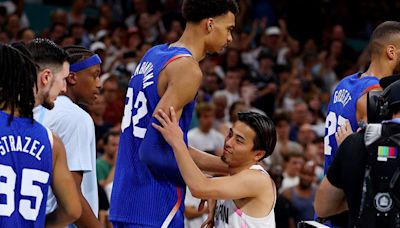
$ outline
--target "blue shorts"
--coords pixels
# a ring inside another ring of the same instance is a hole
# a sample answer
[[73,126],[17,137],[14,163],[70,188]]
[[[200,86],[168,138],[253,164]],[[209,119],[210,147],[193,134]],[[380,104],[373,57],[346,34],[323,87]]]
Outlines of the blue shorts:
[[113,228],[144,228],[149,226],[144,226],[136,224],[131,223],[117,222],[112,222],[113,226]]
[[[131,223],[122,222],[112,221],[113,227],[116,228],[151,228],[149,227],[155,228],[159,228],[161,225],[157,227],[141,225],[137,224]],[[171,222],[168,226],[168,228],[184,228],[184,220],[183,216],[180,216],[178,212],[174,217]]]

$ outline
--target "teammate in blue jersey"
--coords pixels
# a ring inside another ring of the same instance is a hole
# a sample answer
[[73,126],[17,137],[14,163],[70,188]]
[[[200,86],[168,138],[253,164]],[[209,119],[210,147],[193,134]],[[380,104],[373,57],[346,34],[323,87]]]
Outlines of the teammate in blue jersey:
[[[232,31],[235,25],[235,15],[238,11],[237,3],[233,0],[184,0],[182,8],[183,15],[187,22],[185,31],[178,41],[174,43],[155,46],[148,51],[138,65],[128,87],[124,115],[121,125],[121,135],[112,192],[110,210],[110,219],[115,227],[183,227],[184,221],[184,206],[185,184],[181,176],[171,148],[157,131],[150,125],[156,121],[153,116],[155,110],[161,109],[169,113],[169,107],[174,106],[187,143],[187,133],[194,106],[194,100],[202,78],[202,73],[197,63],[208,53],[220,52],[224,48],[232,41]],[[218,157],[190,149],[189,151],[199,167],[204,170],[226,171],[227,167]]]
[[[73,179],[67,168],[65,156],[65,150],[59,138],[55,137],[49,130],[33,120],[33,108],[40,99],[35,99],[38,92],[36,80],[38,67],[32,61],[27,50],[21,51],[13,47],[0,44],[0,181],[0,227],[35,227],[54,226],[64,226],[79,217],[81,210],[77,191],[73,184]],[[53,188],[60,205],[53,213],[46,216],[45,212],[46,206],[47,192],[50,185]]]
[[[373,32],[368,46],[371,59],[370,65],[366,72],[362,73],[358,73],[348,76],[339,82],[332,95],[329,103],[325,127],[325,164],[324,169],[326,173],[335,155],[338,145],[335,135],[339,126],[345,126],[349,128],[354,132],[359,128],[358,123],[361,121],[367,122],[367,91],[379,89],[379,79],[392,75],[396,73],[400,72],[400,22],[391,21],[387,21],[380,24]],[[343,140],[343,136],[339,137]]]
[[[339,82],[332,95],[329,103],[325,127],[324,149],[325,159],[324,172],[327,173],[328,169],[334,158],[339,144],[350,134],[358,129],[360,121],[367,122],[367,91],[380,89],[379,84],[379,79],[392,75],[396,73],[400,72],[400,22],[390,21],[386,21],[377,26],[373,32],[368,46],[371,59],[370,65],[366,72],[355,74],[348,76]],[[347,216],[346,212],[331,218],[331,225],[347,226]],[[343,126],[343,130],[339,130],[339,126]]]

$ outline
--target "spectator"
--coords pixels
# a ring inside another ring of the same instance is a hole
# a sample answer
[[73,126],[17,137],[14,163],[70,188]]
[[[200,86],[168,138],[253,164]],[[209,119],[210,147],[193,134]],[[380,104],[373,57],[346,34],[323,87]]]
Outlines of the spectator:
[[102,139],[102,138],[106,133],[110,129],[114,126],[110,123],[104,120],[103,116],[105,111],[106,105],[105,99],[103,94],[99,94],[96,100],[95,100],[93,104],[88,105],[88,111],[92,118],[94,122],[95,127],[96,143],[97,152],[103,152],[103,147],[104,143]]
[[28,43],[35,38],[35,34],[33,30],[29,28],[23,28],[25,29],[21,29],[18,33],[17,36],[17,40],[21,40],[22,42],[26,44]]
[[222,154],[224,141],[224,135],[212,128],[214,122],[215,116],[215,106],[211,103],[198,103],[196,107],[196,114],[199,122],[199,126],[190,130],[188,133],[188,142],[189,146],[193,147],[202,151],[219,156],[223,155]]
[[118,84],[118,79],[114,76],[110,76],[110,77],[106,79],[103,83],[102,92],[104,96],[106,103],[106,109],[103,115],[104,120],[110,123],[114,126],[120,123],[122,119],[123,113],[124,104],[122,101]]
[[225,94],[220,94],[214,93],[212,100],[213,103],[215,107],[215,121],[213,127],[215,129],[221,132],[221,133],[225,133],[228,127],[226,118],[227,118],[225,110],[227,109],[227,98]]
[[87,6],[87,1],[85,0],[73,0],[72,3],[71,11],[67,14],[67,21],[68,25],[71,25],[76,23],[79,24],[83,25],[86,17],[83,11],[84,11]]
[[228,110],[232,103],[236,101],[240,98],[239,91],[240,82],[241,80],[239,70],[236,68],[231,68],[226,71],[226,72],[224,80],[224,89],[216,91],[214,95],[218,96],[222,94],[226,96],[227,100],[227,105],[225,111],[225,118],[227,118],[228,114]]
[[277,143],[274,151],[271,156],[269,160],[265,160],[264,162],[269,165],[274,165],[283,166],[284,161],[284,157],[288,156],[289,154],[294,152],[301,153],[303,152],[301,145],[296,142],[289,139],[290,124],[291,122],[290,115],[286,112],[278,112],[273,118],[277,133]]
[[111,175],[110,174],[115,164],[116,159],[117,155],[119,140],[119,132],[112,131],[108,131],[104,136],[103,139],[104,147],[103,145],[104,150],[104,154],[99,158],[96,160],[96,164],[97,180],[99,182],[100,186],[104,188],[105,186],[113,181],[113,176]]
[[261,52],[259,56],[258,55],[259,68],[257,72],[257,76],[254,83],[258,89],[253,105],[264,112],[269,116],[272,116],[274,112],[276,96],[278,91],[277,82],[276,76],[274,70],[273,72],[274,61],[273,57],[270,53],[266,52]]
[[298,185],[300,180],[299,175],[303,165],[305,162],[304,154],[295,152],[291,152],[286,156],[284,158],[284,168],[282,184],[280,189],[279,190],[280,193],[287,189]]
[[315,181],[315,167],[312,162],[308,162],[303,164],[301,168],[300,175],[300,180],[297,186],[292,187],[284,191],[282,195],[288,199],[292,204],[295,212],[294,213],[295,221],[296,225],[299,221],[313,220],[315,212],[314,213],[313,203],[315,196],[316,190],[316,186],[314,185]]
[[310,124],[306,123],[300,126],[297,136],[297,140],[302,147],[305,152],[308,148],[316,138],[316,134],[312,128],[312,127]]
[[[275,210],[275,214],[276,228],[295,228],[296,226],[294,220],[294,211],[293,207],[291,203],[286,197],[282,196],[282,194],[278,194],[274,210]],[[269,172],[276,186],[277,192],[280,188],[282,183],[283,176],[282,175],[282,167],[278,165],[276,165],[269,170]]]
[[302,101],[299,101],[295,103],[293,112],[292,113],[292,121],[289,137],[290,140],[292,140],[296,141],[298,132],[301,125],[312,122],[311,121],[311,115],[309,111],[308,107],[306,103]]

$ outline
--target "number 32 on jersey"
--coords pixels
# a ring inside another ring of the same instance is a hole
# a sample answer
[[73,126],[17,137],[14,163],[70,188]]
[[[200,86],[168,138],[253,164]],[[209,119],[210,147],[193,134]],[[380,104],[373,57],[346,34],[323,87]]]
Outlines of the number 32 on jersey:
[[[126,106],[125,104],[124,114],[121,125],[121,131],[124,132],[126,128],[130,127],[129,126],[132,121],[133,129],[133,135],[136,137],[140,138],[144,138],[146,132],[146,128],[138,127],[137,125],[142,118],[145,117],[148,112],[147,105],[147,100],[144,93],[140,91],[137,96],[134,104],[133,106],[133,90],[132,88],[128,88],[126,96],[128,100]],[[132,116],[132,111],[133,107],[136,111],[136,115]]]

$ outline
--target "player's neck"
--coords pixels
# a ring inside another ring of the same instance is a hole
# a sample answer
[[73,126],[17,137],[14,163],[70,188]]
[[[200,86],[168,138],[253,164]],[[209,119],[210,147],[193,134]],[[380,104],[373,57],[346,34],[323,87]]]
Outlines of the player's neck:
[[72,87],[68,87],[67,91],[65,93],[61,93],[60,95],[67,96],[72,102],[76,104],[78,103],[78,99],[76,95],[74,93]]
[[[6,114],[11,114],[11,108],[9,107],[6,108],[1,110],[3,112],[8,113]],[[14,111],[14,116],[19,116],[19,112],[18,108],[15,108]]]
[[40,94],[39,95],[39,91],[41,91],[40,85],[38,85],[38,89],[34,89],[35,102],[34,107],[36,107],[43,103],[43,100]]
[[38,97],[40,96],[35,96],[35,101],[34,108],[42,104],[43,102],[43,100]]
[[171,44],[171,46],[183,47],[189,50],[192,54],[194,59],[198,62],[204,58],[206,54],[204,41],[203,41],[202,37],[199,37],[199,31],[197,31],[199,28],[193,25],[187,24],[187,27],[182,35],[179,40],[174,43]]
[[393,74],[393,72],[390,67],[380,63],[379,61],[371,61],[371,64],[367,71],[362,74],[361,77],[368,76],[374,76],[380,79],[391,75]]
[[235,167],[233,167],[229,165],[228,169],[231,176],[241,172],[245,170],[250,169],[250,168],[252,165],[256,165],[256,163],[252,162],[254,163],[248,163]]

